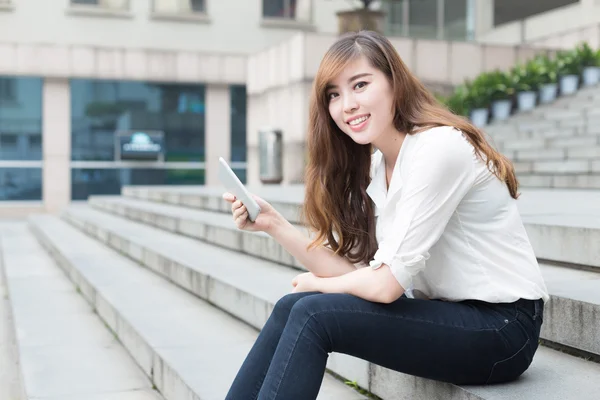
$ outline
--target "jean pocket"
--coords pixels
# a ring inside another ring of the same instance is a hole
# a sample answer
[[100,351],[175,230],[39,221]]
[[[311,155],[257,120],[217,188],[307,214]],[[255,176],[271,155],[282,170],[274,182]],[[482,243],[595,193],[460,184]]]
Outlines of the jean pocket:
[[532,361],[531,347],[530,344],[532,342],[528,339],[524,345],[513,355],[510,357],[497,362],[493,365],[490,374],[486,383],[499,383],[511,381],[517,378],[528,368]]

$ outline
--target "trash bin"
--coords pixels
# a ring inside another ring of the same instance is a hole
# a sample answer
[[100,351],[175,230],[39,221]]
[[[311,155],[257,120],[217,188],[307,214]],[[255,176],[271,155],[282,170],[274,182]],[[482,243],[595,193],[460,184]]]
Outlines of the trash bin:
[[281,183],[283,179],[282,162],[282,130],[266,127],[259,130],[259,154],[260,176],[260,182],[267,184],[277,184]]

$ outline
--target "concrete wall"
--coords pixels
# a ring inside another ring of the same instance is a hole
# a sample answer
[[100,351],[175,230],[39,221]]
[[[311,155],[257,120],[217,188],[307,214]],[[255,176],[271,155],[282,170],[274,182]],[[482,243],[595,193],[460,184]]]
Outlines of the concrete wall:
[[12,0],[13,7],[0,7],[0,41],[5,42],[28,44],[51,43],[55,45],[79,45],[136,49],[163,49],[242,54],[250,54],[289,38],[301,29],[332,33],[337,31],[336,11],[348,9],[351,5],[347,0],[305,0],[312,24],[278,23],[270,23],[262,19],[262,0],[207,0],[207,15],[196,17],[165,12],[154,13],[153,2],[165,0],[110,0],[116,5],[129,3],[129,8],[124,11],[104,12],[81,11],[81,7],[69,7],[69,0]]
[[572,47],[581,40],[585,40],[595,47],[600,47],[600,40],[597,34],[597,25],[600,25],[600,2],[593,0],[582,0],[578,3],[552,10],[523,20],[501,25],[490,31],[477,36],[477,41],[481,43],[496,44],[517,44],[524,43],[541,47],[566,48]]

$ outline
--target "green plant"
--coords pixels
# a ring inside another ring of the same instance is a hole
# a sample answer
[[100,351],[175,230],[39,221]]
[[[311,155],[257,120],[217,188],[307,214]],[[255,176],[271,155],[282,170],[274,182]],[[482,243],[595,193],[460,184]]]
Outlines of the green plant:
[[486,89],[490,102],[501,100],[507,100],[512,98],[515,93],[515,84],[510,74],[498,70],[483,74],[481,82],[474,81],[480,85],[483,85]]
[[557,83],[558,79],[557,68],[557,61],[545,56],[538,56],[529,62],[536,65],[537,71],[539,75],[540,85],[547,84],[552,84]]
[[444,99],[443,103],[453,112],[458,115],[467,116],[469,111],[468,108],[468,101],[467,99],[468,95],[468,91],[465,85],[459,85],[451,95]]
[[513,68],[510,73],[516,92],[536,91],[542,83],[542,65],[533,61],[531,61],[525,64],[520,64]]
[[488,108],[491,102],[490,93],[490,89],[486,82],[489,73],[483,73],[474,80],[465,82],[464,87],[465,92],[463,105],[469,112],[474,109],[484,108]]
[[557,53],[556,61],[557,69],[557,74],[562,76],[569,75],[580,75],[582,70],[581,62],[577,53],[575,50],[562,50]]
[[582,67],[596,66],[600,65],[599,53],[595,51],[590,47],[588,43],[582,42],[576,47],[575,52],[578,59]]

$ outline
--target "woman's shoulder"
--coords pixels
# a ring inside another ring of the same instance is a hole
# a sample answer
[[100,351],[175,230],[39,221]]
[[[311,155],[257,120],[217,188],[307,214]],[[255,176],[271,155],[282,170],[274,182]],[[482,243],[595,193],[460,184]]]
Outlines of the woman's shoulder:
[[463,132],[459,129],[452,126],[438,126],[436,127],[429,128],[412,135],[414,143],[413,149],[435,150],[437,149],[446,153],[450,152],[469,153],[473,152],[474,148]]
[[466,140],[462,131],[459,129],[452,126],[437,126],[422,130],[414,134],[413,133],[414,138],[421,142],[426,143],[441,143],[445,144],[452,143],[457,143]]

